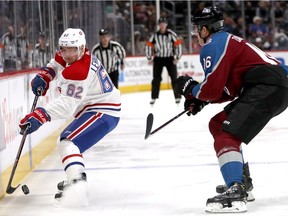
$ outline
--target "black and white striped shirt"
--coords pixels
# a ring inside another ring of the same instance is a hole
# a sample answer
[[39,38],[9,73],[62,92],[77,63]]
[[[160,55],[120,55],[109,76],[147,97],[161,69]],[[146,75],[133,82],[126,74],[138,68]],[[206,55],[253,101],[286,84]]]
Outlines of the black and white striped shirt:
[[124,58],[126,57],[126,53],[125,50],[118,42],[114,41],[111,40],[107,48],[101,47],[103,46],[99,43],[94,46],[91,51],[101,62],[108,73],[110,73],[118,70],[119,63],[122,64],[124,64]]
[[180,59],[182,55],[182,42],[178,37],[176,33],[169,29],[167,29],[165,33],[162,34],[160,31],[155,32],[150,38],[149,41],[147,41],[145,49],[147,59],[150,60],[152,59],[153,52],[156,57],[171,57],[176,56],[176,59]]

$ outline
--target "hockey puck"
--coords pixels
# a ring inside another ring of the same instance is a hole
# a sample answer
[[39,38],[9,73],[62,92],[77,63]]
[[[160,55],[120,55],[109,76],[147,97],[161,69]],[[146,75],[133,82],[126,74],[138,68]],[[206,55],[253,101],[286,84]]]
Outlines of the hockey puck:
[[25,195],[27,195],[31,192],[30,191],[27,185],[22,185],[22,190]]

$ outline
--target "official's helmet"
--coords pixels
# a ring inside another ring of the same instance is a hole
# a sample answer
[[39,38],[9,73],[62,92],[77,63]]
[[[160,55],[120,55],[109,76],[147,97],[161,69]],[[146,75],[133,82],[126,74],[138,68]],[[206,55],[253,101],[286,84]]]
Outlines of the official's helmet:
[[[205,8],[201,11],[196,12],[192,17],[192,24],[193,26],[197,26],[197,30],[200,31],[201,31],[202,27],[205,26],[209,29],[209,31],[213,33],[222,30],[224,27],[224,21],[223,17],[222,12],[218,7],[214,6],[213,7],[209,7]],[[195,30],[194,28],[192,29]],[[193,35],[193,30],[192,32]]]
[[103,28],[99,30],[99,35],[108,35],[109,34],[109,30],[107,28]]
[[160,17],[158,21],[159,25],[161,23],[166,23],[167,25],[168,22],[166,17]]
[[60,37],[58,43],[60,47],[77,47],[79,50],[82,45],[86,46],[86,41],[84,32],[81,29],[69,28],[67,29],[66,29]]
[[45,38],[45,32],[44,31],[40,31],[38,34],[39,37]]

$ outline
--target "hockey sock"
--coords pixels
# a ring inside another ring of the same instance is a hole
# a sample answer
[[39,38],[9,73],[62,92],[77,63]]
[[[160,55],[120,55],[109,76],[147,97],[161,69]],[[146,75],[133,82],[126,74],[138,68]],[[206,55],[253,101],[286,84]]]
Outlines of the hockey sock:
[[243,181],[243,164],[242,155],[240,152],[236,151],[228,151],[219,156],[218,160],[219,162],[220,169],[226,185],[229,187],[234,183],[237,182],[242,183]]
[[59,153],[62,160],[62,163],[67,176],[67,180],[75,179],[79,178],[84,171],[84,160],[81,153],[79,149],[74,143],[69,140],[66,139],[61,141],[58,144]]

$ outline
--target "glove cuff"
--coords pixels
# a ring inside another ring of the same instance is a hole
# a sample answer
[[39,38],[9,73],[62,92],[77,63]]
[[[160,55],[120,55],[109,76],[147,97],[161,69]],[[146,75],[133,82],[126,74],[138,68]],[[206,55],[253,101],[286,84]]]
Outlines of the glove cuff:
[[37,116],[37,119],[43,124],[49,121],[49,122],[51,121],[51,117],[44,108],[40,107],[39,107],[35,109],[34,112]]
[[199,83],[192,78],[193,77],[185,76],[182,76],[178,77],[176,82],[177,86],[177,89],[179,93],[180,94],[184,96],[185,96],[185,98],[192,94],[192,89]]
[[50,82],[51,81],[55,78],[56,74],[53,68],[49,67],[41,67],[39,72],[37,74],[43,78],[46,82]]

